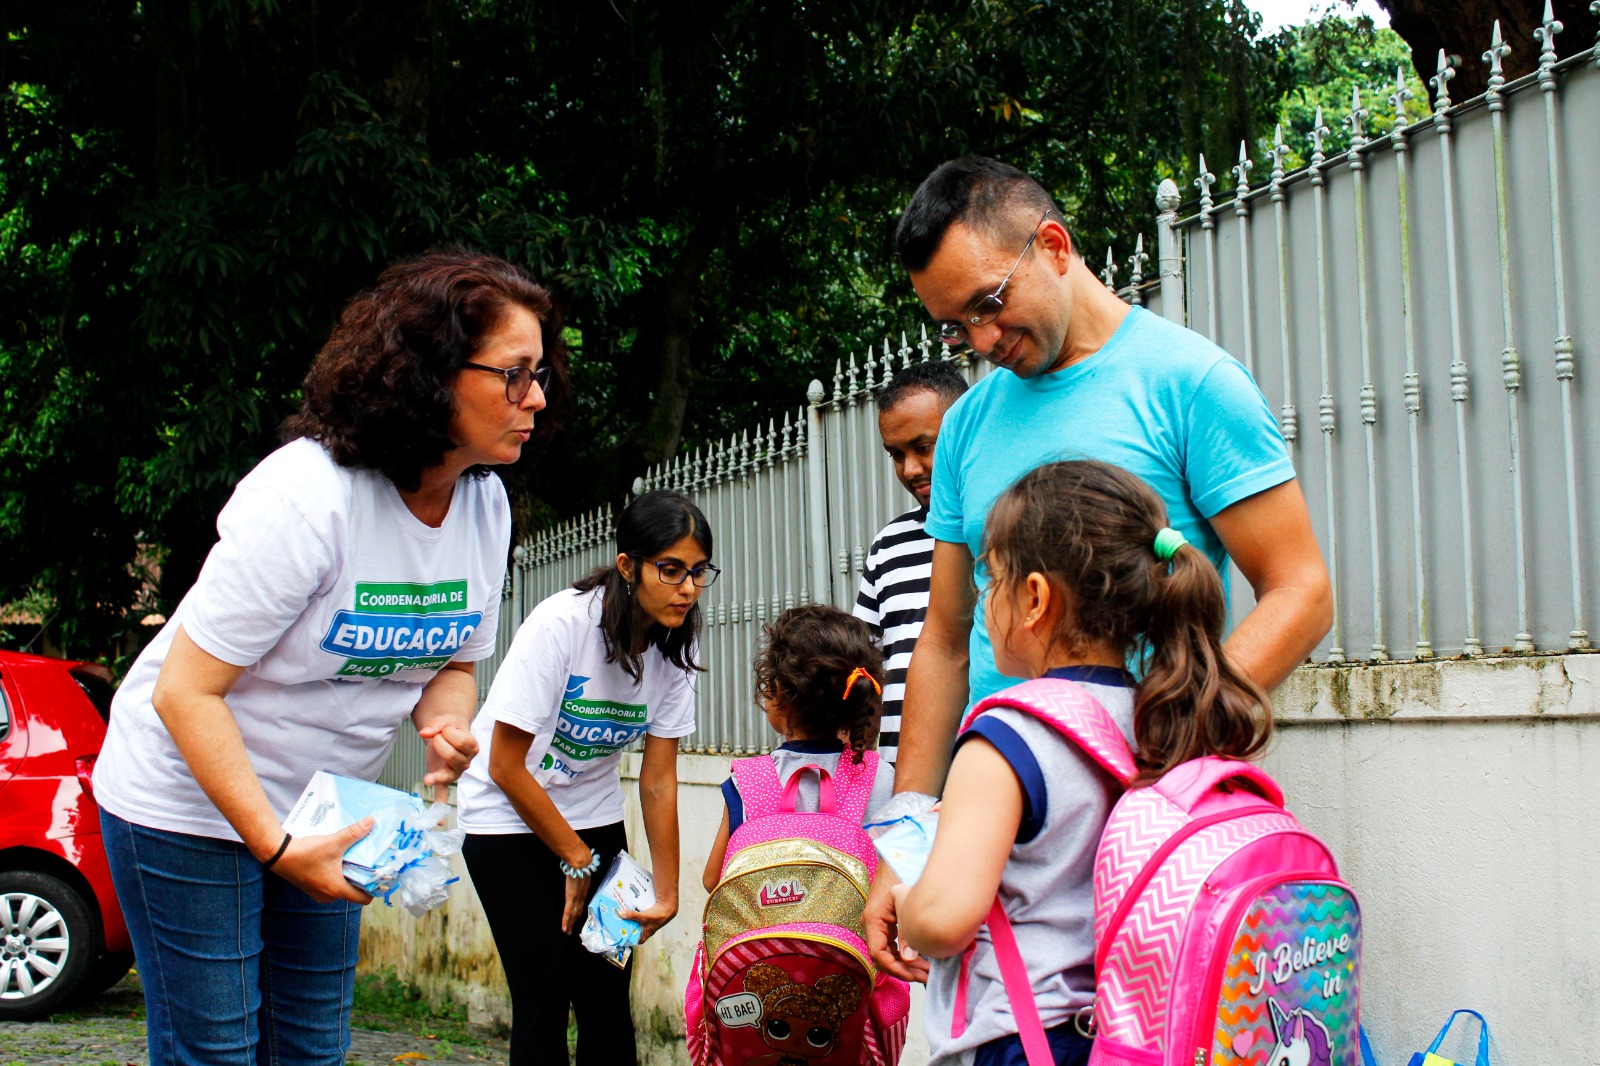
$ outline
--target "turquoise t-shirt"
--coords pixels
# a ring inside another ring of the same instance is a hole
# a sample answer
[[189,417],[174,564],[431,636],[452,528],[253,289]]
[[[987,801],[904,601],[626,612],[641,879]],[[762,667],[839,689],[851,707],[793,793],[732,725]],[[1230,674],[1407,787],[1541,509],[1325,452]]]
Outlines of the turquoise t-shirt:
[[[1170,523],[1225,572],[1226,554],[1208,519],[1236,502],[1295,478],[1279,427],[1258,387],[1241,364],[1202,336],[1140,308],[1133,308],[1105,346],[1091,357],[1053,373],[1025,380],[1006,370],[994,370],[956,401],[945,415],[936,448],[927,532],[937,540],[965,544],[976,559],[981,551],[983,525],[994,500],[1025,473],[1045,463],[1069,459],[1094,459],[1117,465],[1143,478],[1167,504]],[[974,573],[980,592],[970,639],[969,705],[1015,681],[997,673],[982,613],[982,593],[989,577],[981,566]]]

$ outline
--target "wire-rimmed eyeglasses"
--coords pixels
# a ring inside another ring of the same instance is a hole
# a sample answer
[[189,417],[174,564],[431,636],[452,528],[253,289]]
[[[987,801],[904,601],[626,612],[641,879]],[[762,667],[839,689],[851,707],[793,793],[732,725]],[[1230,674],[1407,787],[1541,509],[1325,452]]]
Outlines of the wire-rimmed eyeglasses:
[[519,403],[526,397],[533,384],[537,383],[542,393],[548,394],[553,376],[552,366],[546,365],[531,369],[522,365],[502,368],[467,362],[462,364],[462,369],[472,369],[497,374],[504,378],[507,401],[514,404]]
[[1035,241],[1040,227],[1048,217],[1051,209],[1046,209],[1036,225],[1013,266],[993,292],[975,301],[964,313],[961,320],[947,320],[936,323],[936,330],[939,340],[946,345],[954,347],[967,342],[967,330],[969,326],[987,325],[995,321],[1004,307],[1003,292]]

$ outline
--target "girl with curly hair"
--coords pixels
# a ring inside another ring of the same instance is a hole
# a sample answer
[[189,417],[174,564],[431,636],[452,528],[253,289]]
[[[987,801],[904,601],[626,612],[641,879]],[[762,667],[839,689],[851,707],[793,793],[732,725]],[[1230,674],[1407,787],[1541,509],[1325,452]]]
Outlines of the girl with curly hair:
[[305,380],[301,410],[286,425],[288,441],[241,480],[217,521],[219,537],[191,591],[132,667],[117,695],[94,783],[111,872],[129,926],[146,999],[151,1066],[197,1062],[340,1063],[347,1048],[361,909],[371,899],[344,878],[341,857],[373,824],[368,818],[332,834],[294,839],[281,824],[315,769],[373,781],[406,719],[426,743],[426,783],[442,796],[478,749],[469,727],[476,700],[474,663],[491,655],[512,527],[505,490],[488,468],[516,461],[531,438],[551,429],[538,415],[565,379],[560,322],[547,291],[505,260],[455,248],[391,267],[348,304]]
[[[815,765],[833,774],[844,757],[859,764],[877,736],[884,673],[880,655],[866,623],[836,608],[817,604],[789,609],[765,627],[764,643],[755,661],[756,692],[769,722],[783,740],[771,754],[779,781],[786,782],[804,766]],[[708,893],[718,883],[731,833],[744,821],[744,804],[733,776],[722,784],[726,811],[702,878]],[[879,760],[863,825],[868,823],[893,794],[893,766]],[[808,773],[799,784],[797,810],[816,811],[821,797],[817,774]]]

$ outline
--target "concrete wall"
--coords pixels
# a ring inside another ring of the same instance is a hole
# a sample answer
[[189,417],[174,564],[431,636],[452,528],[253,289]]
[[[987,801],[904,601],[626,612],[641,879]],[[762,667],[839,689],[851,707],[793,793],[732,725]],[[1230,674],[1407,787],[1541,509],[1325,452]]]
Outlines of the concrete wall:
[[[1600,654],[1301,670],[1276,695],[1280,731],[1265,764],[1283,785],[1296,814],[1331,845],[1362,900],[1365,926],[1363,1017],[1383,1066],[1394,1066],[1425,1046],[1452,1008],[1473,1006],[1492,1023],[1494,1066],[1600,1063],[1600,908],[1593,891],[1600,882]],[[680,757],[683,874],[680,916],[637,955],[632,1002],[646,1063],[683,1063],[681,1000],[705,896],[699,878],[722,811],[718,786],[727,773],[726,757]],[[463,882],[446,908],[417,922],[400,910],[370,909],[361,949],[364,967],[392,966],[431,995],[465,1002],[478,1020],[507,1018],[503,979],[470,885]],[[629,833],[636,855],[647,856],[642,823],[630,803]],[[921,1063],[920,1020],[914,1018],[917,1041],[903,1061]],[[636,775],[637,757],[629,756],[624,769]],[[1464,1041],[1455,1057],[1472,1061]]]

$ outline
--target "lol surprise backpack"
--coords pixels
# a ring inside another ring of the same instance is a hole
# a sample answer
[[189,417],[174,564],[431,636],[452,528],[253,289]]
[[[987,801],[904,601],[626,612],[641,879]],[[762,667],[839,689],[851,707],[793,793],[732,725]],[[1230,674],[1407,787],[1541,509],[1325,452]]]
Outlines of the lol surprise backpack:
[[[688,1050],[696,1066],[791,1063],[891,1066],[898,1061],[906,1036],[909,990],[905,983],[875,971],[865,944],[862,913],[878,857],[861,824],[877,769],[877,753],[867,752],[859,765],[842,756],[835,775],[811,763],[780,783],[772,760],[765,756],[734,760],[733,774],[744,802],[746,820],[732,833],[719,881],[705,906],[703,934],[685,995]],[[809,770],[819,775],[819,812],[795,812],[801,776]]]
[[[1150,786],[1129,789],[1116,803],[1098,846],[1093,877],[1097,975],[1090,1066],[1359,1066],[1360,911],[1355,894],[1339,877],[1332,853],[1284,808],[1282,791],[1269,775],[1249,763],[1205,756],[1179,765]],[[991,707],[1010,707],[1029,713],[1060,730],[1125,787],[1136,776],[1132,754],[1116,722],[1086,689],[1065,679],[1040,679],[1004,690],[980,702],[963,721],[963,730]],[[998,898],[987,923],[1030,1066],[1052,1063],[1025,969]]]

